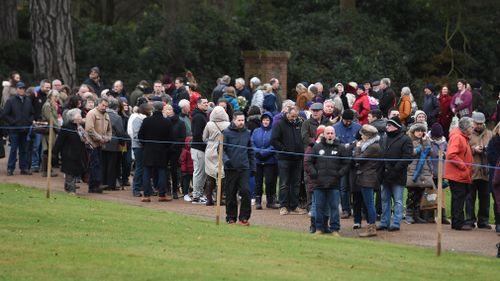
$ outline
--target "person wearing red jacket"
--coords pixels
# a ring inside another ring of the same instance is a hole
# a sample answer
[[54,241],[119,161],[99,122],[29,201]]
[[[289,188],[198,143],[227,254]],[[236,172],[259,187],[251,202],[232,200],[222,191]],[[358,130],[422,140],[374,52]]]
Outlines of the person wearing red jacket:
[[192,140],[192,136],[187,136],[185,139],[185,144],[180,156],[181,170],[182,175],[181,184],[182,190],[184,197],[184,201],[189,202],[193,201],[189,195],[189,189],[193,174],[194,169],[190,151],[191,147],[190,144]]
[[443,128],[446,136],[448,136],[449,132],[449,128],[453,117],[453,113],[450,106],[452,100],[452,96],[449,95],[449,90],[447,85],[444,85],[441,89],[438,99],[439,103],[439,109],[440,115],[439,113],[437,121]]
[[472,182],[472,169],[473,157],[471,148],[469,142],[469,137],[473,130],[473,120],[469,117],[462,117],[459,121],[458,128],[453,129],[450,133],[450,136],[444,169],[444,178],[449,179],[450,188],[452,195],[452,206],[451,210],[452,214],[452,221],[451,228],[457,230],[472,230],[471,225],[465,223],[464,216],[464,205],[470,189],[470,185]]
[[368,124],[368,114],[370,111],[370,104],[368,96],[368,94],[365,90],[363,85],[359,84],[357,88],[357,90],[356,95],[357,93],[356,99],[353,105],[352,109],[356,111],[358,115],[358,120],[360,125]]

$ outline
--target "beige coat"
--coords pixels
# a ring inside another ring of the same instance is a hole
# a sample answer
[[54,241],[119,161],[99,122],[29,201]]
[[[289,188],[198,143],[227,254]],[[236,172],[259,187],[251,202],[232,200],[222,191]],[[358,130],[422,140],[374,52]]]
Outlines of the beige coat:
[[[469,137],[469,141],[473,155],[474,164],[488,165],[487,157],[485,153],[486,151],[486,147],[491,139],[493,135],[492,131],[486,129],[479,135],[475,130]],[[488,181],[489,179],[488,172],[488,168],[473,166],[472,173],[472,180],[483,180]],[[483,153],[475,153],[474,147],[479,145],[483,147]]]
[[[219,136],[222,135],[222,131],[230,125],[229,118],[227,114],[222,107],[216,106],[213,110],[210,115],[210,119],[203,131],[203,141],[207,143],[205,154],[205,173],[209,176],[213,178],[217,178],[218,170],[218,144]],[[224,177],[224,169],[222,169],[222,177]]]
[[1,100],[1,104],[0,105],[2,109],[9,98],[11,96],[16,95],[17,91],[15,85],[10,85],[10,82],[8,81],[3,81],[2,86],[3,84],[3,88]]
[[89,141],[91,145],[95,148],[100,147],[104,144],[110,141],[112,136],[112,131],[110,119],[107,113],[101,113],[96,107],[87,113],[85,121],[85,129],[89,135]]

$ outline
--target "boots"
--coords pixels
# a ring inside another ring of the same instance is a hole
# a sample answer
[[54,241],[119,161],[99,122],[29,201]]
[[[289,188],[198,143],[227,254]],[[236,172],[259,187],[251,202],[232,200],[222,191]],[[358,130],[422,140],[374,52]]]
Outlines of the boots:
[[359,237],[372,237],[377,235],[376,230],[376,225],[374,224],[370,224],[364,229],[360,232],[359,233]]
[[420,224],[427,223],[427,221],[421,217],[421,211],[418,206],[417,208],[414,209],[414,214],[413,218],[415,222],[416,223]]
[[[42,177],[47,177],[48,161],[48,157],[46,153],[42,153],[41,169],[42,173]],[[51,173],[51,177],[56,177],[59,175],[52,170]]]
[[442,224],[446,225],[450,225],[451,224],[449,220],[447,219],[446,212],[445,208],[442,208]]
[[315,226],[316,222],[315,217],[311,217],[310,220],[311,224],[309,229],[309,233],[315,233],[316,231],[316,224]]
[[331,233],[329,225],[329,218],[331,217],[327,216],[322,217],[324,218],[323,223],[324,233]]
[[256,196],[256,205],[255,205],[257,210],[262,210],[262,197],[260,196]]
[[213,178],[209,178],[206,182],[206,196],[207,200],[206,202],[206,206],[214,206],[213,193],[215,186],[215,181]]
[[271,195],[266,195],[266,208],[271,209],[279,209],[280,206],[276,203],[275,202],[275,197]]
[[434,210],[423,210],[421,211],[422,217],[422,219],[425,220],[426,223],[435,223],[434,212]]

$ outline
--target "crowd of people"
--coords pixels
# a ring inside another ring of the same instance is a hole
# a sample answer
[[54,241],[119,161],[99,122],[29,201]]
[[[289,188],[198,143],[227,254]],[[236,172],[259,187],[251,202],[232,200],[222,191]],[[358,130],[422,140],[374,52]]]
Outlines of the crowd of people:
[[[44,176],[58,176],[55,171],[48,171],[48,149],[52,147],[52,166],[64,173],[64,190],[75,194],[80,182],[87,182],[89,193],[100,193],[130,187],[132,195],[145,203],[156,199],[163,202],[179,199],[188,203],[212,206],[217,203],[216,193],[219,176],[223,178],[221,204],[226,206],[226,221],[230,224],[249,225],[252,210],[274,209],[278,215],[310,215],[310,233],[339,235],[342,219],[352,219],[360,237],[374,236],[379,231],[399,231],[402,224],[435,223],[435,207],[427,208],[422,205],[428,193],[436,189],[439,177],[438,151],[445,153],[443,186],[451,189],[451,223],[444,206],[442,221],[456,230],[491,229],[489,214],[493,203],[496,231],[500,236],[500,169],[500,124],[488,130],[489,118],[494,122],[500,108],[498,104],[492,117],[486,112],[480,84],[469,85],[465,80],[457,81],[457,91],[453,96],[448,85],[442,85],[436,94],[433,84],[426,85],[422,92],[422,105],[417,103],[409,87],[402,87],[399,98],[387,77],[376,81],[337,83],[327,91],[321,83],[300,82],[296,86],[292,99],[283,99],[286,93],[280,93],[280,81],[274,77],[267,83],[253,76],[247,84],[244,78],[237,78],[232,85],[231,76],[223,75],[211,93],[199,94],[192,72],[173,80],[168,75],[152,84],[143,80],[128,94],[122,81],[114,81],[110,88],[101,78],[100,70],[93,66],[88,77],[79,87],[72,89],[58,80],[43,80],[36,87],[29,87],[23,82],[19,73],[15,72],[4,82],[1,103],[1,118],[4,136],[9,145],[7,175],[14,175],[17,161],[21,176],[39,172]],[[223,143],[222,167],[219,167],[219,142]],[[49,137],[50,129],[55,136],[52,141]]]

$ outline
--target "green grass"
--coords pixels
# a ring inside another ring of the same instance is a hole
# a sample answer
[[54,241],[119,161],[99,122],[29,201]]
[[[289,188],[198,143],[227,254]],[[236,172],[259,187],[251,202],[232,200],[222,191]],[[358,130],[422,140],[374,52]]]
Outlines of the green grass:
[[451,280],[498,280],[500,268],[495,258],[456,253],[445,253],[438,259],[433,250],[366,240],[328,237],[255,226],[247,227],[223,224],[217,227],[212,221],[144,208],[79,198],[57,193],[50,199],[46,199],[43,191],[15,185],[0,185],[0,280],[197,280],[389,280],[428,280],[432,279]]

